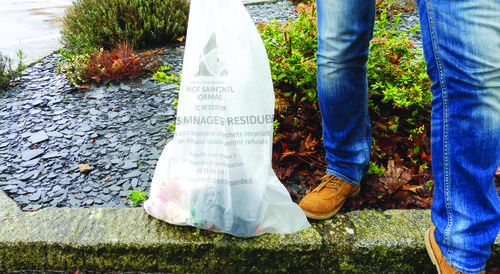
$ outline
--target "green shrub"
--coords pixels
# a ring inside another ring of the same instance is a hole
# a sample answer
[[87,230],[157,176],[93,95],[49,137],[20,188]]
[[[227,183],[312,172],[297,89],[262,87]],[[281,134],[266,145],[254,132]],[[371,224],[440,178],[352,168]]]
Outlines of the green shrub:
[[322,167],[321,149],[317,150],[316,145],[321,138],[321,120],[316,89],[316,57],[317,45],[316,10],[315,5],[298,4],[298,17],[295,21],[289,20],[282,25],[275,20],[267,24],[259,23],[258,27],[267,50],[275,90],[276,104],[274,129],[275,135],[275,143],[273,149],[273,160],[275,171],[280,179],[285,179],[293,173],[302,173],[303,163],[315,163],[312,165]]
[[170,41],[185,34],[189,4],[189,0],[76,0],[68,10],[63,20],[62,41],[68,50],[77,54],[94,52],[103,47],[107,49],[127,41],[134,48],[138,49],[147,48]]
[[316,18],[316,10],[314,5],[299,4],[297,7],[298,13],[298,17],[295,21],[289,20],[282,25],[276,20],[266,24],[259,22],[257,27],[260,32],[267,50],[271,68],[273,81],[275,82],[276,92],[281,93],[289,100],[296,102],[308,101],[312,103],[317,103],[316,86],[316,61],[317,41]]
[[143,192],[139,187],[139,189],[138,191],[134,190],[127,190],[130,194],[131,195],[126,197],[129,198],[130,198],[129,203],[130,205],[135,207],[136,206],[140,205],[142,202],[146,201],[148,195],[147,192]]
[[56,62],[56,66],[55,71],[60,74],[62,74],[70,81],[77,85],[79,85],[87,82],[91,79],[85,74],[85,69],[86,69],[90,60],[90,53],[84,54],[71,54],[63,49],[58,52],[62,54],[62,58]]
[[[428,142],[428,132],[430,128],[430,116],[432,95],[430,91],[431,82],[427,75],[425,61],[419,49],[414,47],[414,42],[408,39],[407,32],[398,32],[395,28],[399,22],[401,14],[393,15],[389,21],[387,6],[380,6],[380,16],[375,25],[377,30],[371,43],[368,65],[368,76],[370,88],[370,117],[372,121],[372,133],[373,137],[372,154],[372,161],[386,165],[389,159],[403,159],[409,162],[406,166],[410,166],[418,170],[417,164],[425,166],[428,162],[427,157],[430,153],[430,148]],[[412,32],[417,30],[418,26],[407,31]],[[392,144],[388,146],[389,138]]]
[[[401,14],[392,14],[402,7],[396,7],[389,1],[380,1],[377,7],[378,13],[374,38],[370,45],[370,51],[368,65],[368,79],[370,90],[369,110],[373,131],[372,154],[369,174],[373,175],[369,184],[376,201],[381,201],[394,194],[398,189],[382,193],[377,190],[393,187],[384,185],[387,179],[377,180],[395,173],[393,166],[402,166],[414,183],[424,183],[422,178],[430,178],[430,174],[421,177],[419,173],[429,173],[430,153],[428,133],[430,125],[430,87],[431,83],[425,72],[426,65],[420,50],[413,47],[413,42],[406,35],[417,28],[400,32],[395,30]],[[305,175],[314,180],[325,170],[324,151],[322,144],[321,118],[319,111],[316,82],[316,58],[317,44],[316,21],[316,5],[312,4],[299,4],[297,8],[299,13],[296,21],[289,20],[282,25],[275,21],[258,25],[268,53],[276,93],[275,136],[273,151],[273,168],[280,179],[285,179],[293,174]],[[420,204],[426,206],[427,201]]]
[[[407,37],[407,32],[398,32],[395,28],[399,24],[401,13],[392,17],[392,26],[387,17],[387,11],[384,7],[380,15],[380,19],[376,21],[375,27],[376,31],[370,45],[370,53],[368,63],[368,77],[370,84],[372,95],[383,95],[382,102],[392,102],[397,108],[405,108],[416,107],[425,109],[429,112],[430,102],[432,96],[430,92],[430,81],[427,76],[425,61],[419,50],[414,48],[414,42]],[[414,32],[420,27],[418,26],[409,30],[408,32]]]
[[20,49],[17,54],[19,61],[18,65],[14,68],[12,66],[12,60],[7,56],[2,55],[1,51],[0,54],[0,88],[3,88],[8,86],[10,81],[11,80],[16,77],[17,77],[21,76],[21,72],[27,67],[22,63],[24,58],[23,53]]
[[153,74],[154,79],[160,82],[173,83],[180,85],[181,79],[182,74],[176,75],[172,73],[172,69],[169,65],[167,66],[160,66],[157,71]]

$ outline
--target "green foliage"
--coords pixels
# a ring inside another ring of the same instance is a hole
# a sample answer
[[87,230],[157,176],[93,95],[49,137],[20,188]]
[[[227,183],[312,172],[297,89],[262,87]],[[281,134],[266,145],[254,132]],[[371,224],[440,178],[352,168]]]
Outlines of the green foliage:
[[10,81],[11,80],[16,77],[17,77],[21,76],[21,72],[27,67],[23,63],[24,55],[23,53],[20,49],[17,53],[18,59],[19,57],[19,62],[15,69],[12,66],[12,60],[7,56],[3,56],[1,52],[0,53],[0,88],[3,88],[8,86]]
[[66,48],[74,54],[83,54],[96,51],[102,47],[108,50],[111,46],[127,42],[135,49],[147,48],[170,41],[185,34],[189,7],[189,1],[184,0],[77,0],[67,11],[63,20],[62,41]]
[[266,46],[272,74],[273,81],[275,82],[276,92],[281,94],[288,101],[299,102],[308,101],[313,103],[317,103],[316,85],[316,61],[317,41],[316,18],[316,10],[315,5],[310,5],[300,4],[296,7],[299,13],[298,17],[295,21],[289,20],[282,25],[276,20],[266,24],[260,22],[257,27]]
[[176,127],[177,126],[173,124],[169,124],[168,127],[171,131],[173,133],[175,133]]
[[90,54],[80,54],[82,55],[67,54],[67,52],[63,50],[59,50],[63,57],[62,59],[57,61],[55,71],[60,74],[64,74],[65,77],[70,81],[76,84],[81,84],[86,82],[90,79],[86,76],[84,72],[90,59]]
[[430,116],[432,95],[430,91],[431,82],[426,73],[426,65],[420,49],[414,47],[414,42],[409,39],[407,34],[416,31],[419,27],[415,27],[406,32],[400,32],[396,30],[401,14],[397,14],[390,17],[388,7],[392,4],[389,0],[386,4],[379,6],[379,17],[375,25],[376,31],[370,45],[370,53],[368,63],[368,77],[370,89],[370,117],[372,124],[373,143],[372,148],[372,160],[379,165],[386,165],[389,159],[402,160],[407,168],[413,169],[415,173],[419,173],[419,166],[430,164],[430,140],[428,134],[430,127]]
[[[173,83],[180,85],[182,74],[176,75],[173,72],[172,74],[172,70],[171,66],[160,66],[158,70],[153,75],[154,79],[160,82]],[[176,127],[174,124],[169,124],[168,127],[171,131],[173,133],[175,133]],[[178,104],[178,100],[176,97],[173,102],[173,103],[177,108]]]
[[[368,78],[370,90],[369,110],[373,128],[372,154],[369,172],[370,180],[369,184],[375,197],[391,206],[389,201],[397,189],[384,192],[378,192],[393,187],[383,185],[390,180],[380,178],[398,174],[394,172],[395,166],[409,174],[407,178],[414,178],[403,183],[418,183],[424,185],[430,174],[420,175],[420,171],[427,173],[427,169],[418,167],[430,164],[430,152],[428,133],[430,126],[430,101],[432,97],[430,90],[431,83],[426,74],[426,66],[423,56],[408,37],[408,33],[415,31],[418,27],[406,31],[396,31],[395,27],[399,24],[401,10],[413,10],[411,6],[394,6],[391,1],[379,1],[377,7],[378,13],[374,38],[371,43],[368,64]],[[297,8],[299,14],[296,21],[289,20],[282,25],[275,21],[257,25],[268,53],[276,93],[275,136],[273,151],[273,168],[280,179],[285,179],[293,173],[306,176],[314,180],[324,171],[327,165],[324,161],[324,149],[321,142],[322,138],[321,119],[316,91],[316,58],[317,44],[316,21],[316,5],[312,4],[299,4]],[[427,194],[422,195],[419,206],[428,206]],[[388,161],[392,158],[396,164],[388,168]]]
[[273,149],[273,162],[275,171],[279,178],[283,180],[289,177],[293,172],[298,173],[304,172],[306,162],[317,168],[324,169],[324,163],[319,154],[314,155],[317,151],[315,146],[321,138],[321,119],[319,111],[316,83],[316,58],[317,44],[316,11],[315,5],[297,4],[298,16],[295,21],[289,20],[282,24],[274,20],[268,24],[258,23],[258,28],[267,50],[275,90],[276,102],[274,129],[275,137]]
[[379,176],[383,176],[385,172],[385,168],[383,166],[379,166],[373,162],[370,162],[369,170],[368,170],[367,174],[373,174]]
[[153,74],[154,79],[155,79],[160,82],[173,83],[180,84],[182,74],[177,75],[173,74],[171,66],[160,66],[158,70],[158,71]]
[[128,190],[128,191],[131,195],[128,197],[130,198],[129,203],[132,206],[136,206],[140,204],[142,202],[146,200],[148,194],[146,192],[142,192],[139,187],[139,191],[133,190]]
[[[387,17],[387,9],[385,8],[381,11],[380,20],[377,20],[375,25],[376,31],[370,45],[370,52],[368,64],[368,77],[371,90],[371,95],[382,95],[382,103],[390,102],[399,108],[409,108],[414,106],[420,108],[429,109],[432,96],[430,92],[430,81],[426,73],[426,66],[425,61],[420,53],[420,49],[415,49],[413,41],[409,40],[406,32],[398,32],[395,28],[399,23],[401,14],[394,16],[391,24]],[[418,26],[409,30],[409,32],[415,32],[418,28]]]

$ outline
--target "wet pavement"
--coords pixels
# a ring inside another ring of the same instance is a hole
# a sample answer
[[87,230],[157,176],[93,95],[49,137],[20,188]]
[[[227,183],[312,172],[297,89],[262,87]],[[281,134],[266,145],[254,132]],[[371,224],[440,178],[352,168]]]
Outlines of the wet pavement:
[[60,25],[61,19],[64,15],[66,8],[72,4],[72,0],[0,0],[0,51],[3,55],[8,56],[13,60],[17,60],[17,51],[22,50],[25,55],[25,63],[29,64],[33,63],[50,54],[61,47],[59,40],[60,36]]

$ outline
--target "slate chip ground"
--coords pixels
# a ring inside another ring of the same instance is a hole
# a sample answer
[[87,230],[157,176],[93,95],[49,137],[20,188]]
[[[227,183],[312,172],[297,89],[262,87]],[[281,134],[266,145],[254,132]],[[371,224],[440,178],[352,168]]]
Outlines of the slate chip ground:
[[[159,83],[149,76],[117,83],[93,84],[87,89],[79,89],[54,70],[59,55],[54,53],[24,71],[18,85],[0,91],[0,187],[25,210],[30,211],[46,207],[126,207],[130,205],[122,198],[126,190],[137,189],[148,192],[157,161],[165,145],[173,136],[168,126],[174,123],[176,108],[173,103],[179,92],[177,84]],[[296,18],[295,7],[289,1],[279,1],[274,3],[246,6],[255,23],[276,20],[283,22],[290,18]],[[172,66],[174,74],[181,72],[184,48],[183,44],[168,45],[158,56],[164,63]],[[418,21],[414,13],[402,18],[412,24]],[[84,174],[78,170],[81,164],[88,164],[92,169]]]

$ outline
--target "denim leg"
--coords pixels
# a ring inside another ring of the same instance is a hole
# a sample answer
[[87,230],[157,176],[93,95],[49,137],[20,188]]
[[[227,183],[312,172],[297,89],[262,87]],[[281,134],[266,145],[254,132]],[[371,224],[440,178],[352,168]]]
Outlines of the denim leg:
[[429,76],[434,83],[431,89],[433,93],[431,134],[432,164],[435,187],[432,211],[432,220],[436,227],[435,237],[448,263],[459,271],[467,273],[479,273],[484,270],[486,262],[490,254],[490,246],[494,241],[500,229],[500,203],[493,179],[500,160],[500,0],[418,0],[424,44],[424,52],[428,67]]
[[371,144],[371,130],[368,115],[368,99],[367,68],[366,64],[368,57],[369,42],[372,38],[375,14],[375,0],[317,0],[318,34],[317,71],[318,94],[323,124],[323,139],[326,152],[326,160],[329,165],[327,173],[333,174],[345,180],[352,185],[357,185],[368,170]]

